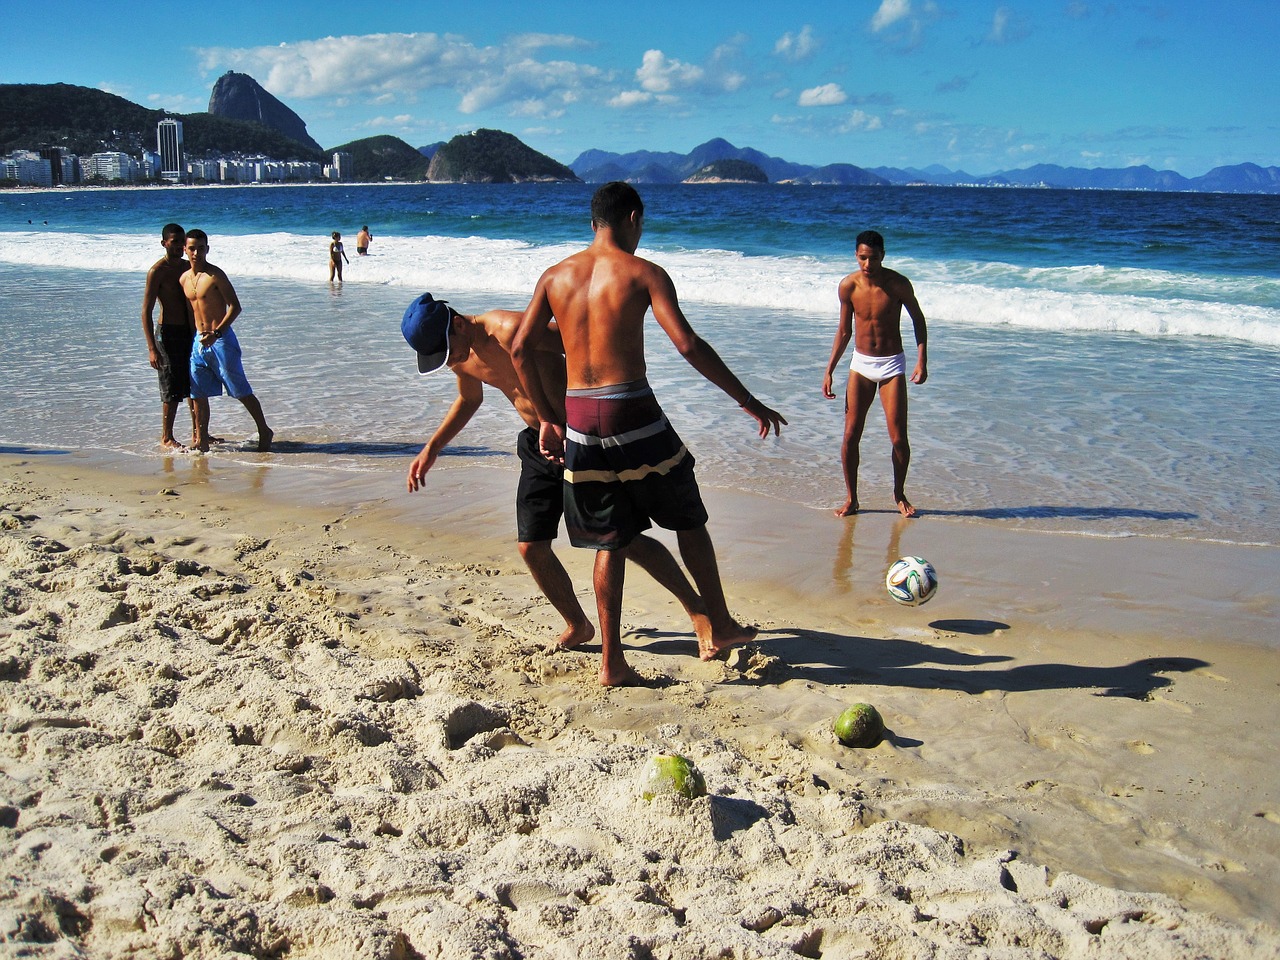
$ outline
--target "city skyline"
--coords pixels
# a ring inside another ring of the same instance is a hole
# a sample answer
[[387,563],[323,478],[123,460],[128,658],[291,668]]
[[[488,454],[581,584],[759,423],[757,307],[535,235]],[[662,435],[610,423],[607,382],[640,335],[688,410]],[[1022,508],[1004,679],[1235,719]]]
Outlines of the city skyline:
[[540,151],[568,164],[585,150],[685,152],[715,136],[799,163],[913,167],[935,164],[979,174],[1043,163],[1084,167],[1152,166],[1195,177],[1223,164],[1280,162],[1280,112],[1268,64],[1280,31],[1280,13],[1273,5],[1248,1],[1212,11],[1180,1],[1132,6],[1086,2],[949,4],[932,0],[884,0],[755,11],[748,23],[721,0],[691,7],[659,2],[639,12],[557,2],[531,10],[506,0],[466,9],[400,1],[369,9],[287,0],[267,8],[229,3],[207,18],[148,18],[146,24],[88,14],[101,8],[71,0],[67,18],[7,19],[0,29],[6,48],[24,52],[0,65],[0,83],[77,83],[112,92],[150,108],[188,114],[206,110],[212,85],[227,69],[249,74],[300,115],[323,147],[391,133],[417,147],[483,126],[507,130]]

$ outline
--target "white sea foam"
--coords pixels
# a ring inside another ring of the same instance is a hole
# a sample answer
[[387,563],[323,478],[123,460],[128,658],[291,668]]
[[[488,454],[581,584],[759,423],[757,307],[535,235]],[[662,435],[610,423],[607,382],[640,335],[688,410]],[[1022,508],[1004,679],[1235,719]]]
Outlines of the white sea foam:
[[[994,263],[902,259],[892,264],[912,279],[927,316],[948,322],[1057,331],[1105,331],[1164,337],[1228,337],[1274,348],[1280,341],[1280,280],[1267,277],[1209,278],[1193,274],[1095,266],[1036,268]],[[580,244],[536,245],[521,241],[436,236],[382,237],[367,257],[352,256],[344,277],[349,283],[386,285],[441,295],[498,294],[508,308],[523,305],[544,268],[579,248]],[[640,253],[659,261],[672,275],[685,303],[744,309],[785,309],[801,316],[831,318],[837,313],[835,289],[849,263],[809,256],[755,256],[719,249],[653,251],[642,248]],[[144,273],[161,253],[156,237],[139,235],[19,232],[0,233],[0,264]],[[327,277],[328,239],[287,233],[211,237],[210,259],[234,276],[314,282]]]

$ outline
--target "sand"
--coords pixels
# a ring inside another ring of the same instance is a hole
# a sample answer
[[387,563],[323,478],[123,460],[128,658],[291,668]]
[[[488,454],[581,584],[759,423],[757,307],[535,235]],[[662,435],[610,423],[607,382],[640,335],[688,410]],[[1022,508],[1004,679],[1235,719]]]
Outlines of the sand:
[[[1138,540],[1102,541],[871,512],[852,521],[739,495],[711,495],[712,525],[733,610],[762,629],[760,643],[704,664],[678,605],[633,568],[623,618],[629,660],[654,686],[610,691],[597,685],[598,647],[550,652],[559,625],[511,544],[513,475],[442,459],[424,495],[404,495],[399,465],[378,477],[283,470],[210,458],[59,455],[0,451],[0,861],[0,955],[31,957],[703,958],[708,957],[1280,957],[1280,804],[1274,763],[1280,659],[1274,644],[1276,550]],[[880,587],[886,556],[926,551],[943,578],[938,598],[917,610],[892,605]],[[688,755],[705,775],[708,797],[640,799],[636,776],[659,749]],[[875,703],[890,733],[871,750],[840,747],[829,725],[845,704]],[[587,606],[590,556],[561,547]]]

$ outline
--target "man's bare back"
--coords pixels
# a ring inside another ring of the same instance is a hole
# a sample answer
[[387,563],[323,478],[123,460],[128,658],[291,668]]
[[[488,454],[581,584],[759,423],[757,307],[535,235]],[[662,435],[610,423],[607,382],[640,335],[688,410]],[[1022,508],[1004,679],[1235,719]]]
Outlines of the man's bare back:
[[[616,181],[598,189],[592,201],[592,245],[548,269],[541,277],[512,344],[512,360],[539,417],[541,451],[548,459],[565,462],[566,413],[553,405],[534,358],[547,325],[555,319],[564,346],[568,389],[579,390],[619,385],[645,393],[644,319],[649,309],[680,354],[706,378],[723,390],[756,421],[762,439],[787,421],[758,401],[690,325],[679,307],[674,285],[664,269],[635,255],[643,229],[643,204],[632,186]],[[599,681],[608,687],[643,682],[624,660],[620,631],[624,559],[651,519],[662,520],[660,508],[645,507],[629,493],[621,473],[604,482],[615,490],[618,505],[630,500],[635,507],[604,519],[593,533],[569,525],[574,545],[596,547],[594,582],[601,628],[602,658]],[[715,555],[689,460],[683,473],[674,468],[685,454],[683,446],[664,466],[662,476],[685,478],[670,481],[671,502],[695,504],[703,522],[666,520],[666,525],[677,530],[680,552],[707,607],[713,636],[700,642],[702,659],[711,659],[730,647],[755,639],[756,629],[740,625],[727,610]],[[602,518],[609,510],[596,510],[589,478],[577,484],[566,470],[566,504]],[[678,439],[650,394],[647,399],[616,402],[653,404],[655,430],[674,446]],[[626,443],[613,436],[609,444],[619,449]]]

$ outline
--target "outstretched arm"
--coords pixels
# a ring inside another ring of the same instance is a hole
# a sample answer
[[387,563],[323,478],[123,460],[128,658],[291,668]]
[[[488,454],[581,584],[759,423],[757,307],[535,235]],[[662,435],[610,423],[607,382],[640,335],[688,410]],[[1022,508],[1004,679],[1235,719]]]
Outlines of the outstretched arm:
[[158,370],[163,362],[158,350],[154,334],[153,312],[159,291],[158,266],[153,266],[147,275],[145,287],[141,318],[142,327],[148,351],[150,367]]
[[439,454],[463,429],[483,402],[483,387],[480,380],[458,373],[458,394],[441,423],[409,467],[407,482],[409,492],[414,492],[424,483],[426,474],[434,464]]
[[840,310],[838,327],[833,341],[832,350],[823,381],[823,395],[828,399],[834,399],[836,395],[833,389],[833,382],[836,366],[852,338],[854,318],[851,295],[851,287],[845,280],[840,283],[839,290],[839,298]]
[[540,420],[540,448],[543,455],[556,462],[564,462],[564,424],[547,397],[546,388],[538,363],[537,353],[553,319],[553,315],[546,290],[548,275],[544,272],[517,327],[511,346],[511,359],[522,385]]
[[780,427],[788,422],[782,416],[758,401],[732,372],[711,346],[694,331],[680,309],[674,285],[665,271],[653,264],[649,286],[651,306],[656,320],[672,341],[678,351],[701,375],[726,393],[757,422],[760,438],[767,437],[771,430],[776,435],[780,435]]
[[912,383],[923,384],[927,379],[927,330],[925,317],[909,282],[907,282],[905,294],[902,299],[903,305],[912,319],[914,334],[917,346],[917,361],[910,379]]

